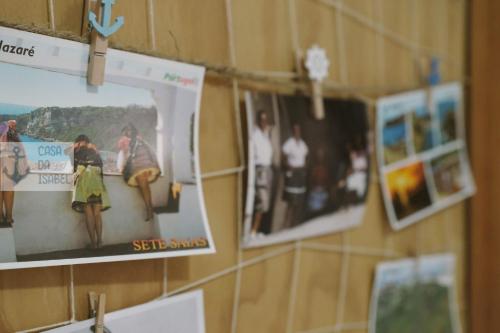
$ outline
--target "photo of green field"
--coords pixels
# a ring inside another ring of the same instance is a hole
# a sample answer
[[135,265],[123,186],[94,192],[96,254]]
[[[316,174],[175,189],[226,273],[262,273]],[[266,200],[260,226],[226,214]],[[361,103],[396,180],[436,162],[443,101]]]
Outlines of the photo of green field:
[[399,268],[393,265],[386,271],[379,272],[382,276],[386,273],[391,277],[384,277],[376,276],[379,280],[378,297],[376,301],[375,327],[375,333],[456,333],[457,326],[451,305],[453,286],[453,260],[447,255],[418,261],[413,261],[415,265],[408,265],[408,261]]

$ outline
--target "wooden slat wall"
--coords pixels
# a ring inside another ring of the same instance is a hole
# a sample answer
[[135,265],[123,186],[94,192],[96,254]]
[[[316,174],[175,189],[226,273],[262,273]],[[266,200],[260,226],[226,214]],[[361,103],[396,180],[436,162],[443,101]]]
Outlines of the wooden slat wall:
[[[287,332],[299,332],[341,324],[355,324],[349,332],[357,333],[366,332],[371,286],[375,265],[385,257],[301,249],[298,253],[290,251],[242,269],[237,311],[233,317],[233,305],[238,274],[234,271],[200,286],[204,289],[208,333],[230,332],[233,321],[237,332]],[[291,29],[289,3],[296,4],[297,39],[300,47],[306,48],[315,43],[325,47],[332,63],[329,78],[356,86],[391,85],[416,85],[419,81],[415,65],[418,52],[404,48],[349,16],[343,15],[320,0],[231,0],[236,66],[247,70],[293,71],[295,60],[294,41]],[[126,16],[126,25],[113,38],[114,42],[149,51],[154,46],[165,55],[208,61],[219,64],[231,64],[225,0],[153,0],[154,22],[148,16],[148,0],[118,0],[113,13]],[[458,257],[457,286],[460,314],[465,328],[467,319],[467,307],[464,272],[466,267],[465,228],[466,217],[464,203],[454,206],[398,233],[391,231],[386,220],[378,187],[374,181],[370,189],[368,206],[363,225],[352,231],[315,238],[312,242],[397,251],[401,256],[450,251]],[[343,0],[343,6],[423,47],[446,57],[443,66],[444,80],[461,79],[464,71],[466,5],[464,0]],[[0,272],[0,332],[8,332],[53,324],[71,319],[69,293],[70,267],[55,267]],[[238,259],[237,222],[238,176],[231,175],[204,181],[205,196],[210,222],[217,248],[217,255],[168,260],[168,291],[172,291],[236,264]],[[76,320],[85,319],[87,314],[86,293],[91,290],[107,293],[109,311],[148,301],[162,294],[164,263],[161,259],[138,262],[74,266]],[[204,86],[201,116],[201,162],[203,173],[239,166],[233,95],[230,83],[209,79]],[[0,0],[0,20],[50,28],[49,2],[54,1],[55,30],[81,34],[83,0]],[[243,252],[243,260],[286,248],[288,244]],[[296,303],[290,308],[291,288],[296,285]],[[293,265],[299,259],[298,279],[292,280]],[[151,41],[150,26],[154,27],[156,41]]]
[[470,119],[471,127],[471,152],[476,173],[478,192],[472,203],[471,216],[471,280],[470,286],[472,313],[471,326],[472,332],[500,332],[500,318],[498,314],[500,306],[500,266],[499,262],[500,246],[500,226],[499,222],[500,210],[499,200],[500,196],[500,156],[497,152],[500,144],[500,132],[498,128],[500,117],[498,110],[500,103],[500,46],[498,42],[500,34],[500,24],[497,14],[500,10],[500,2],[493,0],[480,0],[471,2],[471,81]]

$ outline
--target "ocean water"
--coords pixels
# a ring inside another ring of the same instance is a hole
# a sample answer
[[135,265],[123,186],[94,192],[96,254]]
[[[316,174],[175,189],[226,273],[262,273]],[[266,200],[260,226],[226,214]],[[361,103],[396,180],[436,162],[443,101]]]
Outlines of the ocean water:
[[41,140],[25,135],[20,135],[20,138],[24,145],[28,160],[37,162],[38,161],[48,161],[46,160],[57,162],[64,161],[68,160],[68,156],[64,154],[58,154],[54,155],[50,154],[46,154],[47,150],[53,150],[59,146],[59,151],[63,151],[71,143],[45,142]]
[[43,142],[42,140],[38,139],[25,135],[19,135],[20,138],[22,142]]
[[32,106],[27,106],[14,104],[4,103],[0,103],[0,115],[19,115],[29,113],[36,109],[36,107]]

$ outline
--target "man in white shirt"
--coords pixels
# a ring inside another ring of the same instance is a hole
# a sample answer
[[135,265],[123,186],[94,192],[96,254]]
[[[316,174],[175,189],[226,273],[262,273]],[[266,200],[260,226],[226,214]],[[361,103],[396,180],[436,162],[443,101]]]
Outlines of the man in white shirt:
[[286,140],[282,147],[283,159],[283,163],[285,170],[285,186],[283,198],[288,203],[285,224],[286,227],[292,227],[300,223],[305,198],[306,190],[307,170],[306,172],[307,158],[309,150],[306,144],[302,138],[300,125],[296,124],[292,127],[293,132],[293,136]]
[[251,233],[252,237],[256,236],[258,234],[263,215],[269,211],[271,199],[271,190],[273,174],[272,167],[273,149],[270,137],[267,115],[264,111],[259,111],[257,115],[257,125],[252,134],[252,143],[254,156],[255,170],[255,197],[254,214]]

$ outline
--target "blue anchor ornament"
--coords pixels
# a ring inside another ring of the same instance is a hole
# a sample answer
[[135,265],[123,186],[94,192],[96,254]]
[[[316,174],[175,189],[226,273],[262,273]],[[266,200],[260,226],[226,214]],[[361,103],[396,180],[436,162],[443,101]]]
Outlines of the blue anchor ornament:
[[3,172],[4,174],[16,184],[26,176],[24,173],[24,175],[19,173],[19,160],[26,157],[25,155],[21,155],[21,150],[18,146],[14,147],[12,151],[13,151],[14,155],[10,155],[7,157],[16,159],[15,160],[14,165],[14,169],[12,174],[9,174],[7,169],[4,165]]
[[106,38],[110,36],[123,26],[124,22],[124,17],[122,16],[116,18],[114,23],[111,26],[111,15],[112,7],[115,3],[116,0],[101,0],[101,5],[103,6],[102,25],[97,20],[97,15],[93,12],[89,10],[88,19],[92,27],[97,30],[97,32]]
[[432,86],[437,85],[441,82],[440,69],[440,62],[438,58],[437,57],[433,57],[431,61],[430,72],[429,76],[428,77],[428,84]]

